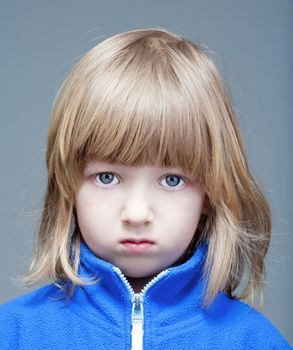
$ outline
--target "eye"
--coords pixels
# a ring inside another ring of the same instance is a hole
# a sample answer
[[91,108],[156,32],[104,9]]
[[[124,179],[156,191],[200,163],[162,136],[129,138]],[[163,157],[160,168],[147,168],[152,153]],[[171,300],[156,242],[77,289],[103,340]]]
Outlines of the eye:
[[113,185],[119,183],[119,181],[118,179],[113,173],[109,172],[101,172],[103,173],[99,173],[95,176],[95,180],[98,184],[105,185],[109,185],[109,184]]
[[184,181],[180,176],[176,175],[166,175],[161,182],[162,185],[165,186],[172,188],[178,188],[183,186],[185,182]]

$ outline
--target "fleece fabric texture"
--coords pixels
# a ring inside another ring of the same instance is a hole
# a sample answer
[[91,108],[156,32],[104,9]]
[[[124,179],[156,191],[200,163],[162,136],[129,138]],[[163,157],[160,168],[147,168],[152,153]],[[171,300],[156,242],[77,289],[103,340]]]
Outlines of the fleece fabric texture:
[[[131,350],[131,318],[132,310],[131,293],[125,282],[113,265],[97,258],[82,241],[79,274],[83,276],[95,276],[100,278],[99,283],[76,288],[71,299],[62,298],[63,294],[53,283],[26,294],[0,306],[0,350],[71,349]],[[144,299],[144,350],[184,350],[243,349],[280,350],[291,349],[290,346],[268,319],[249,306],[235,299],[230,299],[221,292],[208,310],[204,310],[201,305],[204,288],[203,265],[207,250],[207,244],[202,244],[188,261],[181,265],[169,268],[164,275],[147,290]]]

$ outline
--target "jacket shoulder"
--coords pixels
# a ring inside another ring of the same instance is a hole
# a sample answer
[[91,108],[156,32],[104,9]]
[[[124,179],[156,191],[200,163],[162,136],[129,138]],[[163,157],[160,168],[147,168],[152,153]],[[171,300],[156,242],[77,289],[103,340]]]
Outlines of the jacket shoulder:
[[226,304],[227,315],[226,319],[227,321],[226,328],[231,330],[230,336],[234,332],[241,336],[246,349],[259,349],[282,350],[293,349],[272,322],[259,311],[258,311],[249,305],[237,299],[229,299],[228,297],[224,297],[225,299],[224,304]]
[[26,293],[20,296],[10,300],[0,305],[0,316],[1,318],[8,314],[12,314],[17,313],[21,314],[27,312],[27,311],[32,312],[38,309],[48,305],[51,301],[56,300],[60,298],[61,294],[58,288],[53,284],[49,284],[34,290]]
[[249,348],[252,348],[253,344],[259,344],[260,349],[266,343],[268,344],[268,348],[273,349],[292,349],[292,348],[280,332],[271,321],[267,318],[260,312],[256,310],[249,306],[248,312],[249,328],[251,331],[251,337],[248,337],[247,342]]
[[[20,330],[25,326],[36,327],[37,330],[39,320],[46,315],[48,316],[53,313],[57,305],[61,305],[58,302],[58,296],[60,299],[60,293],[58,288],[54,284],[50,284],[24,294],[5,303],[0,305],[0,347],[2,350],[3,344],[9,344],[9,341],[14,341],[18,338]],[[11,348],[9,347],[3,347],[6,349]]]

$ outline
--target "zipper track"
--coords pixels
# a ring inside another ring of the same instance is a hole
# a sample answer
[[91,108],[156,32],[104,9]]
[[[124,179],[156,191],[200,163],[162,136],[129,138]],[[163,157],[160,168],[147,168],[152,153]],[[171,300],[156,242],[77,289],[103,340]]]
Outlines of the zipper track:
[[143,289],[142,289],[140,293],[135,293],[132,287],[127,279],[120,269],[118,267],[114,266],[113,269],[118,275],[128,290],[131,296],[131,300],[133,303],[135,295],[140,295],[144,300],[144,297],[147,291],[156,283],[163,277],[169,273],[169,270],[167,269],[161,272],[145,285]]
[[131,319],[132,331],[132,350],[143,350],[144,317],[143,306],[144,298],[147,291],[156,283],[163,277],[169,273],[169,270],[165,270],[160,273],[156,276],[144,286],[140,293],[135,293],[132,287],[127,279],[122,272],[118,267],[114,266],[113,269],[118,275],[128,290],[130,294],[132,305],[132,315]]

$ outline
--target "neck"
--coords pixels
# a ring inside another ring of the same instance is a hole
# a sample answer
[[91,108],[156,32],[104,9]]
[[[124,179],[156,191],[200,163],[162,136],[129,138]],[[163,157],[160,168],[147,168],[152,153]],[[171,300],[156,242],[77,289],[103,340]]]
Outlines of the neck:
[[[126,276],[127,279],[133,289],[135,293],[140,293],[141,291],[147,283],[148,283],[158,274],[154,274],[156,275],[153,275],[145,277],[140,277],[142,278],[136,277],[138,278]],[[172,264],[172,267],[177,266],[182,264],[188,260],[190,256],[190,253],[185,252],[181,257],[179,257],[177,261]]]
[[154,274],[153,276],[149,276],[140,278],[128,277],[128,276],[126,277],[128,281],[133,289],[135,293],[140,293],[143,288],[156,276]]

